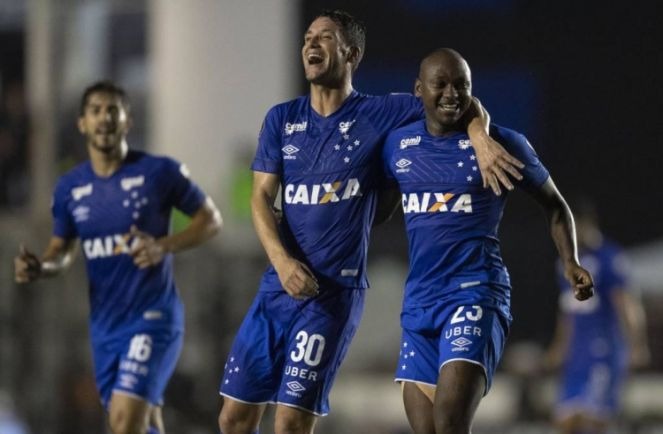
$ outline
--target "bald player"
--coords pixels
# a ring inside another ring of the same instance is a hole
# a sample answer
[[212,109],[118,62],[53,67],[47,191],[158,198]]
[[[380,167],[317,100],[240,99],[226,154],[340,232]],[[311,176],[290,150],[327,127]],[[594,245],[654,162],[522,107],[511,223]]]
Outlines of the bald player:
[[[396,380],[403,384],[403,399],[409,422],[415,433],[457,434],[470,432],[473,417],[481,399],[489,390],[494,371],[500,359],[512,319],[510,312],[510,279],[501,257],[497,233],[507,195],[495,195],[483,188],[475,153],[461,120],[472,100],[470,67],[455,50],[443,48],[433,52],[422,61],[414,89],[424,105],[425,119],[394,130],[386,139],[383,155],[386,176],[397,183],[402,193],[402,204],[409,241],[410,269],[406,284],[401,317],[402,336]],[[591,274],[579,265],[572,213],[524,135],[491,123],[489,135],[526,166],[521,169],[522,179],[514,179],[514,184],[528,193],[544,208],[550,225],[550,232],[564,268],[564,274],[579,301],[592,297],[593,285]]]

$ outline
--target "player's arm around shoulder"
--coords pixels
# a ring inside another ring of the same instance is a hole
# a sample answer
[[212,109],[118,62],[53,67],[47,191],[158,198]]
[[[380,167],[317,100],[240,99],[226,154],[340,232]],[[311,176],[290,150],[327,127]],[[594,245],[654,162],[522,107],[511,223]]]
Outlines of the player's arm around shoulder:
[[488,113],[477,98],[473,97],[473,103],[464,115],[468,133],[478,161],[484,188],[490,187],[497,196],[501,194],[501,185],[509,190],[514,188],[509,176],[519,180],[523,178],[518,170],[524,167],[523,163],[513,156],[497,141],[489,135],[490,117]]
[[28,283],[44,277],[50,277],[55,276],[65,271],[70,265],[73,259],[76,249],[77,244],[75,239],[68,239],[52,236],[47,247],[41,258],[30,251],[22,244],[19,248],[19,253],[14,259],[14,275],[16,283]]
[[539,188],[527,189],[528,192],[543,208],[550,226],[550,233],[558,252],[564,271],[564,275],[573,289],[575,298],[579,300],[585,300],[593,296],[594,292],[593,288],[594,284],[591,274],[579,264],[575,226],[572,214],[570,209],[550,176]]

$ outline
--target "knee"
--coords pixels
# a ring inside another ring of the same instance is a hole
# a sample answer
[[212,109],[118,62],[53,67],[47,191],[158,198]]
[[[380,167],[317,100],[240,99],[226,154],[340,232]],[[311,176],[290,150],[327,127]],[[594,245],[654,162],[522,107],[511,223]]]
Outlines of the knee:
[[314,418],[298,413],[279,414],[275,421],[275,434],[308,434],[312,432]]
[[237,414],[230,411],[225,410],[225,406],[219,414],[218,421],[219,428],[222,434],[249,434],[253,433],[253,425],[252,421],[241,417]]
[[435,430],[436,434],[470,434],[470,424],[455,417],[448,417],[445,415],[440,415],[439,417],[435,417]]
[[147,421],[142,418],[132,417],[128,412],[122,411],[113,411],[109,417],[109,425],[113,434],[147,434],[148,425]]
[[456,411],[450,410],[454,407],[437,408],[434,415],[435,434],[469,434],[471,426],[471,416],[461,409],[456,408]]

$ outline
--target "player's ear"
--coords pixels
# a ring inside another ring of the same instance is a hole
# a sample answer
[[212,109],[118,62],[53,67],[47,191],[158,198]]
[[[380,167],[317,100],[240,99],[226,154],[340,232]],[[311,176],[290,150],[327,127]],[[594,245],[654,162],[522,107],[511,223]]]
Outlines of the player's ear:
[[361,58],[361,50],[357,47],[349,47],[348,50],[347,58],[349,62],[356,66],[359,62]]
[[414,92],[415,96],[420,97],[422,93],[422,83],[420,79],[418,77],[415,81]]
[[85,134],[84,116],[79,116],[77,123],[77,125],[78,129],[81,134]]

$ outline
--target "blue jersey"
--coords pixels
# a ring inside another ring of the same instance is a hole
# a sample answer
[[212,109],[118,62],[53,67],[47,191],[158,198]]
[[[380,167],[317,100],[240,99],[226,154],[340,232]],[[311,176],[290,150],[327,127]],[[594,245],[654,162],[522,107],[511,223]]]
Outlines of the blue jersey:
[[575,299],[568,283],[563,275],[561,266],[558,262],[558,277],[561,289],[560,298],[560,307],[564,313],[572,317],[571,341],[567,352],[581,364],[587,357],[594,359],[607,356],[612,354],[618,358],[623,357],[623,353],[626,349],[617,312],[612,297],[614,291],[625,290],[629,287],[626,260],[620,247],[609,241],[604,241],[597,249],[583,249],[579,252],[581,265],[591,272],[594,280],[595,295],[588,300],[580,302]]
[[98,339],[131,332],[136,328],[146,329],[168,327],[177,329],[183,327],[183,314],[172,274],[172,255],[166,255],[161,263],[142,270],[136,267],[129,253],[134,240],[129,233],[132,225],[156,238],[168,235],[171,210],[175,207],[187,214],[192,214],[204,204],[205,194],[189,179],[186,167],[169,158],[152,156],[138,151],[130,151],[121,167],[111,177],[103,178],[95,174],[89,161],[78,166],[60,178],[55,190],[52,208],[54,220],[54,235],[65,239],[80,238],[88,272],[92,339]]
[[[423,116],[420,100],[411,95],[370,96],[353,92],[336,112],[326,117],[320,116],[311,107],[310,95],[275,106],[268,112],[261,132],[252,170],[276,174],[281,178],[283,218],[279,227],[282,240],[291,254],[308,265],[322,284],[346,288],[365,288],[369,285],[366,276],[366,255],[370,229],[374,216],[378,189],[382,179],[380,155],[384,139],[389,131]],[[282,290],[275,270],[270,266],[263,279],[261,290]]]
[[[510,280],[500,254],[497,232],[507,195],[496,196],[490,189],[484,188],[473,148],[466,133],[460,132],[444,137],[434,137],[427,132],[424,121],[419,121],[392,132],[385,143],[383,159],[387,175],[398,182],[402,195],[402,203],[409,242],[410,270],[405,287],[404,308],[432,305],[441,302],[457,302],[462,304],[492,306],[509,316]],[[514,131],[491,124],[490,135],[504,146],[507,151],[525,164],[519,186],[528,189],[540,187],[548,178],[549,174],[524,136]]]

